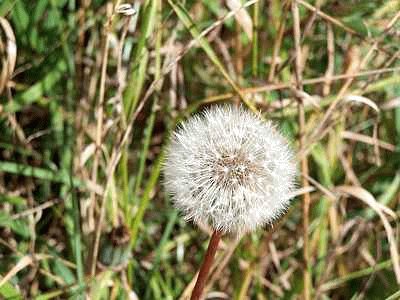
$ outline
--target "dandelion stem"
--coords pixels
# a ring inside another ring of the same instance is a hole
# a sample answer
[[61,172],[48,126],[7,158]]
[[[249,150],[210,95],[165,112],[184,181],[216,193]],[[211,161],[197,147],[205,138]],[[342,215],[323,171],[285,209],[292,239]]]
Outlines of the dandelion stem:
[[205,255],[203,262],[198,275],[197,280],[190,299],[193,300],[199,300],[203,291],[206,281],[216,253],[218,246],[220,240],[223,232],[218,231],[214,231],[211,237],[206,254]]

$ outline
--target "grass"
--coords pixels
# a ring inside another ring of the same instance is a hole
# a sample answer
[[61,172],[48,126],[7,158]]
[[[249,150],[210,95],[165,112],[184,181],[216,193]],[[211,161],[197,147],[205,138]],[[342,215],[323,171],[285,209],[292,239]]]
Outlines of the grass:
[[[212,104],[226,102],[243,105],[278,123],[298,153],[299,169],[299,193],[288,213],[278,224],[246,236],[239,241],[225,236],[217,254],[206,289],[210,297],[232,299],[396,299],[399,294],[400,270],[398,254],[398,219],[400,208],[400,75],[398,35],[400,28],[400,4],[396,1],[271,0],[233,1],[201,1],[153,0],[137,1],[127,13],[116,13],[121,1],[40,0],[36,1],[4,0],[0,3],[0,234],[0,298],[11,299],[128,299],[134,295],[141,299],[187,299],[209,239],[209,229],[184,222],[163,190],[161,174],[164,147],[171,132],[180,121]],[[12,51],[14,38],[17,52]]]

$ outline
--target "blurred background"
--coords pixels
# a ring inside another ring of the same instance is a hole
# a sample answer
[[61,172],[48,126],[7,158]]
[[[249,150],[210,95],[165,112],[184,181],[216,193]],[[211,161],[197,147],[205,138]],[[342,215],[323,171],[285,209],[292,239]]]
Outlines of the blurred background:
[[297,195],[287,215],[275,225],[237,239],[228,236],[223,238],[206,289],[208,299],[398,299],[400,278],[399,246],[400,176],[400,2],[396,0],[376,1],[352,0],[220,0],[185,1],[173,0],[112,1],[100,0],[1,0],[0,8],[0,299],[188,299],[209,238],[210,228],[185,223],[162,188],[163,149],[171,132],[180,121],[212,104],[228,102],[244,106],[277,123],[297,153],[299,170]]

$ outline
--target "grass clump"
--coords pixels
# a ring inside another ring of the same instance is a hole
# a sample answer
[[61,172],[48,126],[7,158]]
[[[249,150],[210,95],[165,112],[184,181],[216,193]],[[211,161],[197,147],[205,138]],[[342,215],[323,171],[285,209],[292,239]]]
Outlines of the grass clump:
[[[85,298],[98,299],[126,299],[135,295],[141,299],[187,299],[194,284],[193,278],[205,250],[209,228],[203,227],[201,232],[178,215],[162,187],[160,175],[166,146],[172,131],[180,121],[210,105],[225,102],[246,107],[267,119],[278,123],[298,154],[299,168],[299,190],[285,219],[273,228],[259,230],[241,239],[224,239],[219,248],[205,290],[209,296],[242,299],[294,298],[302,296],[306,299],[396,299],[400,277],[397,226],[399,208],[400,78],[398,35],[400,26],[398,1],[264,1],[173,1],[149,0],[126,3],[119,1],[37,1],[3,0],[0,8],[0,297],[27,299]],[[123,244],[114,234],[123,227]],[[105,257],[111,258],[111,264],[101,264]]]

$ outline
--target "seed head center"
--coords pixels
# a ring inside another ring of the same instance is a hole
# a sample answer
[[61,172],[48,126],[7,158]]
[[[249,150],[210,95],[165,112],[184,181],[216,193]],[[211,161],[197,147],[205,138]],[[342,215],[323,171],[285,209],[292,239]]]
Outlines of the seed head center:
[[216,176],[219,181],[224,184],[234,185],[239,184],[245,184],[251,176],[256,170],[255,166],[244,154],[237,154],[223,155],[217,159],[215,164],[216,168],[214,170]]

